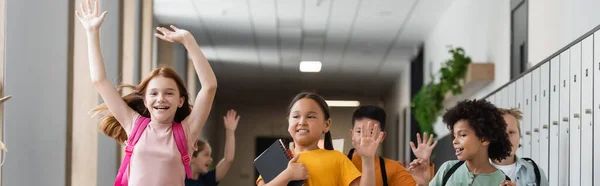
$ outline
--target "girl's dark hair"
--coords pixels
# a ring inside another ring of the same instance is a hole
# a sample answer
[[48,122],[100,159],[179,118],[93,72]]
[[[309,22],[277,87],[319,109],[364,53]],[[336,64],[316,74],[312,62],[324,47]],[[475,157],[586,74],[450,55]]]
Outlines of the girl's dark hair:
[[[301,99],[306,98],[311,99],[318,103],[319,107],[321,108],[323,112],[325,117],[324,119],[326,120],[330,119],[330,114],[329,107],[325,100],[320,96],[318,94],[307,92],[301,92],[294,97],[289,106],[287,114],[289,118],[289,115],[292,107],[295,103]],[[325,133],[324,146],[325,150],[334,150],[332,143],[332,139],[331,132],[329,131]]]
[[456,106],[448,110],[447,112],[443,117],[443,121],[451,131],[454,140],[453,127],[459,120],[466,120],[468,124],[473,130],[478,138],[480,138],[489,141],[488,154],[490,159],[500,161],[510,155],[511,149],[511,145],[506,129],[507,126],[500,111],[492,104],[486,100],[480,99],[482,100],[465,100],[458,102]]

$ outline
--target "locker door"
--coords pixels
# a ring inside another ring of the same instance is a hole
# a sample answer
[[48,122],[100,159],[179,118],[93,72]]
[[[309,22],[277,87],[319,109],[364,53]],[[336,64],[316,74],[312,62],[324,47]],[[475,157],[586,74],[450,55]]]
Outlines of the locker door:
[[531,157],[534,161],[539,162],[540,148],[539,142],[540,142],[539,124],[540,114],[539,94],[540,84],[540,74],[541,68],[537,68],[532,72],[531,81],[531,96],[530,101],[531,105],[529,109],[531,114],[531,129],[532,133],[531,140]]
[[559,180],[558,181],[559,173],[559,166],[557,162],[559,162],[560,130],[560,117],[559,113],[560,109],[560,68],[560,57],[558,56],[551,60],[550,67],[550,90],[549,94],[550,104],[550,135],[550,141],[549,162],[551,162],[548,170],[549,174],[549,182],[551,186],[558,186]]
[[531,72],[522,77],[523,79],[523,90],[522,104],[523,108],[521,109],[523,113],[523,121],[521,125],[522,131],[524,132],[523,139],[522,147],[523,151],[522,156],[525,157],[531,157],[531,135],[532,137],[531,130],[531,78],[532,74]]
[[566,50],[565,52],[561,53],[560,58],[560,86],[560,100],[559,104],[560,108],[559,115],[561,120],[560,120],[559,157],[559,185],[569,185],[569,177],[570,173],[569,162],[570,160],[569,155],[570,155],[569,151],[570,149],[569,144],[570,140],[569,133],[569,117],[570,91],[569,87],[571,81],[569,63],[570,65],[570,50]]
[[570,128],[569,132],[570,138],[569,144],[570,142],[570,177],[571,177],[570,181],[571,185],[580,185],[581,166],[581,120],[580,116],[581,94],[580,95],[581,87],[581,43],[579,43],[570,48],[570,75],[568,81],[570,81],[570,91],[569,104],[570,102],[569,110],[570,114],[569,115],[570,119],[569,124]]
[[541,165],[539,166],[545,174],[546,178],[550,177],[549,176],[549,141],[550,143],[549,134],[550,123],[549,118],[549,91],[550,83],[549,85],[550,74],[549,70],[550,64],[549,62],[541,65],[540,78],[540,90],[538,94],[538,97],[540,105],[540,119],[539,117],[540,132],[539,136],[540,140],[540,157],[539,161]]
[[593,35],[583,40],[582,45],[582,50],[581,69],[580,73],[581,79],[581,108],[580,112],[581,120],[581,179],[581,185],[593,185],[592,181],[593,175],[593,164],[588,162],[593,162],[593,127],[592,122],[593,114],[592,116],[593,100],[592,98],[593,94],[593,77],[590,72],[593,68]]
[[516,100],[515,95],[515,82],[512,82],[508,87],[508,108],[515,108],[515,104]]
[[[522,103],[523,93],[522,95],[523,89],[523,78],[520,78],[516,80],[515,89],[515,108],[519,109],[519,110],[523,111],[522,109],[524,108],[524,104],[520,104]],[[520,141],[521,146],[522,145],[517,151],[516,155],[520,157],[522,157],[524,146],[523,141],[524,143],[524,138],[522,137]],[[524,131],[523,129],[519,129],[521,130],[521,136],[525,136]]]
[[509,86],[505,86],[503,89],[503,107],[508,108],[510,108],[509,103],[509,90],[510,92]]
[[592,122],[595,123],[594,128],[594,160],[593,162],[594,166],[594,177],[597,179],[594,179],[594,185],[600,185],[600,124],[600,36],[600,32],[596,32],[594,35],[594,55],[593,70],[592,70],[594,78],[593,82],[594,84],[593,96],[594,94],[593,103],[593,113],[594,117]]
[[494,105],[497,107],[503,107],[501,106],[502,98],[502,90],[498,90],[495,95],[495,101]]

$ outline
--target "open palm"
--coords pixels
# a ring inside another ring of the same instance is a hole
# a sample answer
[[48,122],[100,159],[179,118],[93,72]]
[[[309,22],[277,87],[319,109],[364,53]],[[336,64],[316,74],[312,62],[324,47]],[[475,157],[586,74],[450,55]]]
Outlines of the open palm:
[[428,138],[426,133],[423,134],[423,139],[421,139],[421,137],[419,133],[417,133],[417,148],[413,142],[410,142],[410,146],[413,152],[417,158],[422,159],[429,160],[431,156],[433,150],[437,144],[437,141],[434,142],[433,138],[434,138],[432,133]]
[[155,33],[155,36],[163,40],[174,43],[183,43],[183,42],[185,38],[186,37],[191,35],[189,31],[182,29],[180,29],[172,25],[169,27],[174,30],[172,30],[172,31],[166,28],[162,27],[155,28],[163,34],[157,33]]
[[228,130],[236,130],[240,117],[236,112],[235,110],[229,110],[226,115],[226,116],[223,117],[224,121],[225,128]]
[[360,156],[368,158],[374,158],[378,147],[380,143],[383,138],[383,132],[382,132],[377,124],[374,125],[370,122],[366,123],[363,123],[361,129],[363,129],[361,132],[361,138],[359,142],[355,142],[359,144],[354,144],[356,151]]
[[94,2],[94,6],[92,9],[90,2],[90,0],[87,0],[86,6],[84,8],[84,4],[80,4],[81,11],[76,11],[76,15],[79,20],[83,26],[87,31],[94,30],[98,30],[104,20],[105,17],[107,13],[107,11],[101,12],[103,13],[99,15],[99,10],[97,1]]

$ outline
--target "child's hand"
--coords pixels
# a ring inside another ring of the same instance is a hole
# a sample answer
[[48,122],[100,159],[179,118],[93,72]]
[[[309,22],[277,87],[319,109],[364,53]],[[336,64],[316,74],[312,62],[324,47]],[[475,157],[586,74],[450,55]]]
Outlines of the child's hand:
[[513,182],[509,180],[506,180],[499,185],[500,186],[516,186],[516,183]]
[[427,159],[416,159],[411,162],[408,170],[417,184],[420,185],[428,185],[428,184],[431,179],[431,175],[430,171],[429,160]]
[[366,158],[374,158],[378,147],[383,138],[383,132],[381,132],[379,127],[376,123],[374,126],[371,122],[366,123],[368,124],[363,123],[361,129],[361,138],[359,142],[355,142],[353,141],[356,151],[361,157]]
[[432,152],[432,151],[437,144],[437,139],[434,143],[433,138],[433,134],[430,135],[429,140],[427,137],[427,133],[423,133],[423,139],[421,139],[420,134],[417,133],[417,148],[415,148],[414,142],[410,142],[410,145],[413,152],[418,159],[422,159],[429,160],[431,156]]
[[239,120],[240,116],[238,115],[237,115],[236,111],[232,109],[227,112],[226,116],[223,117],[226,130],[235,131],[237,127]]
[[155,33],[155,36],[165,41],[171,42],[174,43],[180,43],[184,44],[184,41],[186,41],[186,37],[191,36],[191,33],[188,31],[183,29],[179,29],[172,25],[170,27],[174,30],[172,31],[163,27],[158,27],[155,29],[159,31],[163,34],[157,33]]
[[76,11],[76,15],[86,31],[91,31],[95,30],[97,31],[102,23],[107,13],[107,11],[102,12],[101,16],[100,14],[99,16],[98,3],[99,2],[95,1],[94,4],[93,10],[90,3],[90,0],[87,0],[87,6],[84,7],[84,5],[80,4],[81,11]]
[[293,159],[289,161],[287,168],[283,171],[286,173],[290,180],[304,180],[308,179],[308,172],[304,165],[302,163],[298,163],[297,161],[299,158],[300,154],[296,154]]

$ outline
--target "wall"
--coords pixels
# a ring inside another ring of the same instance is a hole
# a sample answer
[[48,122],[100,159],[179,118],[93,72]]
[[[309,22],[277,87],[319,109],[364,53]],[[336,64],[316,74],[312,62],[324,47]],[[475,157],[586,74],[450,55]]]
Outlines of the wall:
[[[260,97],[256,97],[252,98],[243,94],[238,99],[221,97],[216,99],[216,105],[211,114],[210,123],[204,128],[211,136],[206,136],[213,149],[213,157],[216,163],[223,157],[224,137],[224,130],[222,118],[228,109],[236,109],[240,117],[240,121],[236,133],[236,150],[235,159],[232,166],[220,185],[225,186],[252,185],[255,183],[253,161],[255,157],[255,143],[256,137],[261,136],[269,137],[278,136],[288,137],[286,114],[289,101],[293,98],[294,94],[285,94],[285,96],[280,96],[276,93]],[[352,114],[355,108],[337,108],[335,107],[330,109],[333,122],[330,131],[331,129],[333,139],[345,138],[344,146],[345,154],[351,147],[349,130],[351,129]],[[379,104],[378,98],[360,98],[361,103],[366,104]]]
[[3,171],[2,185],[35,185],[62,186],[66,185],[66,156],[68,91],[67,86],[67,81],[69,54],[69,15],[73,13],[74,9],[69,7],[69,1],[57,1],[34,0],[30,1],[6,1],[6,53],[5,95],[13,95],[13,98],[5,103],[4,130],[5,134],[4,141],[10,150],[7,154],[5,163],[2,167]]
[[[4,97],[4,83],[5,55],[5,41],[6,7],[6,0],[0,0],[0,11],[1,9],[0,16],[0,88],[0,96]],[[2,119],[4,114],[4,104],[0,105],[0,125],[2,126],[0,129],[0,139],[3,139],[3,135],[2,131],[4,130],[4,120]],[[1,176],[2,172],[0,168],[0,186],[2,181]],[[1,157],[4,161],[4,153],[2,153],[1,155],[0,153],[0,159]]]
[[[456,0],[446,11],[425,41],[425,72],[424,76],[425,84],[432,79],[428,76],[433,72],[437,72],[443,62],[451,57],[449,53],[447,46],[463,47],[468,55],[472,58],[473,62],[495,63],[495,72],[496,76],[494,81],[473,95],[463,96],[462,99],[475,98],[480,98],[511,80],[510,79],[510,1],[489,1],[467,0]],[[436,132],[441,137],[448,135],[449,131],[442,123],[440,118],[434,127]]]
[[573,0],[569,1],[553,0],[529,0],[529,28],[528,32],[529,44],[529,55],[528,59],[532,66],[540,62],[568,44],[600,24],[600,19],[596,19],[600,14],[595,7],[600,7],[600,1],[588,0]]
[[[385,140],[383,146],[383,156],[392,159],[397,160],[406,165],[408,165],[411,151],[409,146],[410,138],[410,128],[405,128],[405,124],[410,127],[409,120],[410,122],[410,68],[407,62],[403,71],[398,74],[400,74],[384,100],[384,108],[387,115],[386,124],[387,122],[386,131],[396,131],[397,135],[388,135]],[[403,112],[406,108],[406,118]]]

